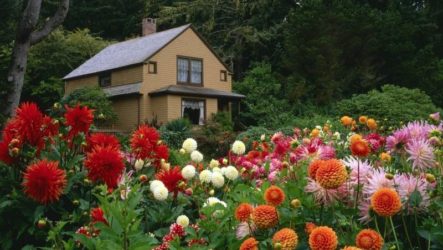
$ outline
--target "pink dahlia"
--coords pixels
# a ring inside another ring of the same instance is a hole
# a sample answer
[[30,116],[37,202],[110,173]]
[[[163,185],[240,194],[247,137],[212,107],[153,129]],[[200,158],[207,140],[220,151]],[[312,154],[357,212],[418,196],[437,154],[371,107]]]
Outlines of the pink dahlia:
[[317,203],[325,205],[329,205],[338,199],[338,193],[337,189],[327,189],[322,187],[319,183],[314,180],[310,178],[306,178],[308,179],[308,183],[305,188],[305,192],[314,194],[314,198]]
[[[430,197],[428,192],[428,184],[424,176],[417,177],[407,174],[403,174],[397,175],[394,178],[396,185],[398,185],[397,190],[405,206],[403,207],[407,208],[408,212],[414,212],[415,209],[424,210],[430,205]],[[416,200],[420,202],[418,204],[414,204],[415,200],[411,200],[412,195],[416,194],[417,191],[421,198]]]
[[428,168],[432,168],[435,164],[433,149],[433,148],[427,140],[423,139],[417,139],[410,141],[406,146],[406,151],[409,155],[408,161],[412,161],[412,165],[414,169],[417,169],[424,170]]

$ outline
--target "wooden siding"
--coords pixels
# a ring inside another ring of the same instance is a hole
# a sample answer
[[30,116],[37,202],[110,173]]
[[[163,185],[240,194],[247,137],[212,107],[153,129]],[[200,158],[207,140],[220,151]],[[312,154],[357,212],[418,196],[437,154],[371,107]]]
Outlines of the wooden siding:
[[89,76],[81,78],[74,79],[66,81],[65,86],[65,95],[68,95],[74,91],[74,90],[85,87],[89,87],[98,86],[98,76],[96,75],[94,76]]
[[143,68],[142,64],[137,66],[125,68],[118,70],[112,72],[111,77],[111,86],[115,86],[134,83],[142,82],[143,80]]
[[139,122],[138,117],[139,97],[123,97],[117,98],[112,100],[112,106],[118,117],[118,120],[115,125],[115,129],[126,131],[130,131],[136,128]]
[[168,117],[169,111],[172,111],[171,107],[169,104],[168,100],[168,96],[158,96],[160,97],[156,97],[150,98],[149,108],[148,106],[147,108],[151,113],[150,112],[150,117],[158,119],[157,120],[159,125],[160,124],[164,124],[168,121]]

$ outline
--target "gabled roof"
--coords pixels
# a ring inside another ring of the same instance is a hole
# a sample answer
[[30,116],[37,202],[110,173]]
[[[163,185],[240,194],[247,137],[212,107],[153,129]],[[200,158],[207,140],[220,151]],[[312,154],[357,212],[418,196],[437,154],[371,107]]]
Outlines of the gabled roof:
[[240,94],[224,91],[214,89],[198,87],[178,85],[169,85],[169,86],[155,90],[149,93],[149,95],[154,97],[164,95],[179,95],[188,96],[211,97],[222,98],[233,99],[242,99],[246,97]]
[[141,37],[133,39],[110,45],[88,60],[63,78],[64,80],[105,71],[142,63],[152,56],[173,40],[192,25],[188,24],[186,25]]
[[110,45],[88,60],[63,78],[65,80],[98,73],[115,69],[136,65],[143,63],[157,53],[185,31],[189,28],[191,28],[207,47],[227,70],[231,72],[229,68],[200,34],[193,28],[191,24],[187,24],[179,27],[155,33],[145,36],[117,43]]

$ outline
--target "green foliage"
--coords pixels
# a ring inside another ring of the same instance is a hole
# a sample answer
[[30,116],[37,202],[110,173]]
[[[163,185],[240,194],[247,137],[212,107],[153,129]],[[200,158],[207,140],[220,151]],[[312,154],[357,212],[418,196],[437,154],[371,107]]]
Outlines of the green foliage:
[[169,122],[164,125],[160,127],[159,131],[161,135],[161,139],[166,142],[166,144],[170,147],[174,149],[180,149],[184,140],[190,136],[190,130],[192,125],[188,119],[181,118]]
[[214,114],[213,115],[212,120],[219,124],[220,125],[222,130],[227,131],[232,131],[233,129],[233,123],[231,118],[231,114],[228,112],[218,112]]
[[272,131],[267,129],[268,128],[260,127],[250,127],[249,129],[241,133],[237,136],[237,140],[240,140],[244,142],[248,145],[248,149],[249,147],[254,140],[259,141],[262,134],[268,135],[272,134]]
[[243,81],[234,84],[234,90],[242,94],[246,95],[246,97],[242,102],[243,106],[241,108],[242,111],[239,115],[240,120],[243,124],[252,125],[258,125],[268,127],[275,127],[290,120],[291,113],[291,109],[287,101],[282,96],[282,92],[281,85],[278,80],[272,72],[271,65],[263,63],[257,65],[249,71]]
[[199,151],[204,154],[207,160],[212,158],[217,159],[226,155],[230,149],[230,146],[235,136],[234,132],[231,130],[226,130],[225,125],[216,121],[213,116],[213,118],[209,120],[202,126],[195,127],[192,131],[192,138],[198,141],[198,147]]
[[103,125],[107,125],[115,121],[116,121],[117,117],[112,107],[112,104],[103,91],[98,87],[86,87],[75,90],[67,96],[64,97],[60,102],[62,106],[67,105],[72,107],[78,104],[94,109],[94,121],[97,126]]
[[318,104],[327,105],[336,100],[376,88],[387,82],[391,82],[407,87],[419,87],[431,96],[436,103],[442,106],[441,90],[443,81],[437,77],[441,72],[438,66],[439,58],[443,55],[441,35],[437,32],[438,28],[429,11],[436,6],[411,1],[407,3],[403,1],[393,1],[377,4],[372,1],[323,1],[312,0],[303,2],[300,7],[292,10],[288,17],[288,21],[285,30],[285,53],[282,58],[285,70],[283,74],[287,77],[287,90],[289,99],[296,102],[303,102],[311,100]]
[[384,85],[380,91],[376,90],[369,91],[367,94],[354,95],[352,98],[343,100],[337,103],[336,116],[348,115],[353,117],[357,117],[361,115],[366,115],[384,121],[383,124],[390,126],[398,126],[400,122],[405,122],[422,119],[426,119],[430,114],[439,110],[432,102],[429,96],[419,89],[409,89],[392,85]]
[[[5,101],[9,88],[6,77],[8,73],[8,66],[9,68],[11,53],[12,55],[11,47],[9,44],[1,45],[0,43],[0,99]],[[0,129],[7,118],[0,114]],[[6,108],[6,102],[0,102],[0,109],[3,109],[2,110]]]
[[62,77],[104,48],[109,43],[100,38],[92,35],[88,29],[83,30],[67,31],[62,29],[58,29],[50,34],[47,38],[40,43],[32,47],[30,51],[26,78],[23,92],[22,99],[28,99],[37,102],[44,110],[49,108],[63,96],[64,84]]

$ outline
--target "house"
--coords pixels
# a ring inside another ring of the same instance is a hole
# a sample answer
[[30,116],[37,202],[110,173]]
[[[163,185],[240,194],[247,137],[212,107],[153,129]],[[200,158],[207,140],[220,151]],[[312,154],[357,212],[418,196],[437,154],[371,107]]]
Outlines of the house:
[[118,130],[129,131],[141,123],[154,120],[161,124],[182,117],[186,117],[194,124],[202,124],[215,113],[219,111],[231,111],[231,103],[245,97],[232,92],[232,75],[230,70],[197,31],[190,24],[156,33],[156,24],[155,19],[144,19],[142,24],[143,28],[143,36],[141,37],[110,45],[91,58],[64,77],[65,83],[65,96],[76,89],[88,86],[100,86],[112,101],[114,110],[117,114],[118,120],[113,128]]

